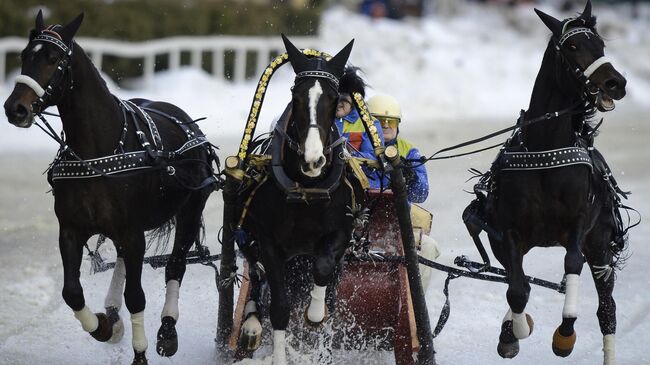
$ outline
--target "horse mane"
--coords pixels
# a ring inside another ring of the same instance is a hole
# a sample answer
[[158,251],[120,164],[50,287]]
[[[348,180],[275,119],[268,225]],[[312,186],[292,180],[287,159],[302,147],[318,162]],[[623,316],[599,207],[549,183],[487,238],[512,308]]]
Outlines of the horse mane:
[[86,61],[92,66],[91,69],[95,77],[100,80],[100,83],[108,94],[110,91],[106,82],[102,76],[101,76],[100,72],[92,61],[92,60],[81,46],[77,42],[73,40],[72,44],[73,50],[73,54],[76,53],[81,55],[84,59]]
[[340,80],[339,89],[339,93],[346,93],[351,95],[356,92],[360,93],[365,98],[365,89],[368,85],[365,81],[361,76],[362,71],[359,67],[351,66],[346,66],[344,73]]
[[591,29],[599,38],[601,37],[596,28],[597,21],[597,17],[596,16],[592,16],[589,18],[585,20],[586,19],[579,17],[582,15],[578,14],[573,18],[568,18],[563,20],[562,23],[563,27],[567,22],[574,21],[580,19],[584,21],[583,23],[579,25],[579,27],[583,27]]
[[595,26],[596,28],[597,18],[596,16],[591,16],[590,18],[586,19],[583,26],[591,29],[594,31],[596,31]]

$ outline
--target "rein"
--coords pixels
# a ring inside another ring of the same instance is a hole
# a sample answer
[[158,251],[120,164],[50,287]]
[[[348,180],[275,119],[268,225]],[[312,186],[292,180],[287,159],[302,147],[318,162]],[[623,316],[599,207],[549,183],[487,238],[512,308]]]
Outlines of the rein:
[[412,168],[419,166],[429,161],[455,158],[472,154],[495,148],[504,144],[504,142],[500,143],[484,148],[468,152],[452,155],[435,157],[439,154],[457,149],[484,141],[516,129],[520,129],[542,121],[566,115],[576,115],[584,112],[585,110],[578,107],[584,104],[584,100],[579,100],[579,101],[564,109],[554,112],[546,113],[538,117],[524,121],[523,117],[525,113],[522,109],[520,116],[516,124],[512,126],[493,132],[481,137],[474,139],[452,146],[441,149],[436,152],[429,157],[423,156],[417,159],[407,159],[407,162],[420,162],[420,165],[415,164],[410,166]]

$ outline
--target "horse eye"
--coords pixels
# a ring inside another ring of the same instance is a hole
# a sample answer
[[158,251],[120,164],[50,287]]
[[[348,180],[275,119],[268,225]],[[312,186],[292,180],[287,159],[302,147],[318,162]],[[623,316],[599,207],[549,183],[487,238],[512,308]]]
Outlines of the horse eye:
[[569,47],[572,51],[576,51],[577,50],[577,46],[575,44],[571,44]]
[[56,56],[52,55],[51,54],[48,58],[48,60],[50,64],[54,64],[57,63],[58,59]]

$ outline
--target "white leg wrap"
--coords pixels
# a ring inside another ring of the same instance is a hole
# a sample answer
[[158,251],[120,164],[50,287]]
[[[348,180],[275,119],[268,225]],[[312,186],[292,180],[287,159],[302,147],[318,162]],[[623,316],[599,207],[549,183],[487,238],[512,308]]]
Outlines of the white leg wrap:
[[244,318],[246,318],[249,314],[253,313],[257,313],[256,305],[255,301],[251,300],[249,300],[246,304],[244,310]]
[[74,315],[77,320],[81,323],[83,330],[87,332],[91,332],[95,331],[98,327],[98,321],[97,317],[94,313],[89,310],[87,306],[85,306],[79,311],[74,311]]
[[113,307],[120,309],[122,305],[122,301],[124,288],[125,278],[125,269],[124,260],[120,257],[118,257],[114,269],[112,278],[107,295],[105,299],[104,308]]
[[312,298],[307,310],[307,317],[311,322],[315,323],[319,323],[323,321],[325,314],[325,302],[326,286],[319,286],[315,285],[311,292],[311,298]]
[[525,312],[519,313],[512,312],[513,328],[513,333],[517,339],[522,339],[527,338],[530,334],[530,328],[527,321],[526,317]]
[[508,309],[508,310],[504,316],[502,323],[506,322],[507,321],[512,320],[512,313],[511,309]]
[[146,351],[148,345],[145,333],[144,322],[144,311],[138,312],[140,313],[131,314],[132,332],[132,344],[135,351],[139,353]]
[[272,365],[287,365],[286,354],[286,349],[285,330],[274,330],[273,337],[273,348]]
[[563,318],[577,318],[578,314],[578,295],[579,279],[579,275],[575,274],[566,274],[566,289],[565,300],[563,310]]
[[603,365],[615,365],[615,334],[608,334],[603,337],[603,344],[604,360]]
[[[422,234],[421,239],[421,250],[420,255],[425,258],[431,260],[436,260],[440,256],[440,252],[438,243],[434,239],[429,236]],[[432,272],[432,270],[430,267],[423,265],[419,265],[419,269],[423,288],[426,291],[429,285]]]
[[180,283],[176,280],[168,280],[166,287],[166,296],[165,303],[163,309],[161,313],[161,318],[168,316],[174,318],[177,322],[179,315],[178,303]]

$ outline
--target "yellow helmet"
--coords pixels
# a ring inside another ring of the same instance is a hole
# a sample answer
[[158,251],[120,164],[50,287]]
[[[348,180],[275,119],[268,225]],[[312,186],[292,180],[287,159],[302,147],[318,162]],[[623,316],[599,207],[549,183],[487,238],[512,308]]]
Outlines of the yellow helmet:
[[393,118],[401,120],[402,116],[400,104],[398,102],[395,98],[389,95],[376,95],[367,100],[367,104],[370,114],[377,118],[382,117]]

